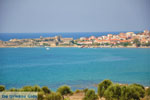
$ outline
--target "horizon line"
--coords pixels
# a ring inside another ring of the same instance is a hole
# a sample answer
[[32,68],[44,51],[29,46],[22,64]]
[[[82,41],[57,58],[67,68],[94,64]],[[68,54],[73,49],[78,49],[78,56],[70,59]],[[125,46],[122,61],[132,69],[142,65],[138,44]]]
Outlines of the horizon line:
[[[11,33],[13,34],[16,33],[20,34],[25,33],[29,34],[32,33],[36,34],[37,33],[101,33],[108,32],[106,33],[115,32],[143,32],[144,30],[140,30],[142,31],[108,31],[94,32],[0,32],[0,34]],[[146,30],[148,29],[144,29]]]

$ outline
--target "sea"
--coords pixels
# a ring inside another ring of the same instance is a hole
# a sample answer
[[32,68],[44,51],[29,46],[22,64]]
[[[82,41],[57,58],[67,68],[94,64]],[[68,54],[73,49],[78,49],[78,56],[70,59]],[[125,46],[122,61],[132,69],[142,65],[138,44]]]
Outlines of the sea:
[[[26,85],[30,85],[48,86],[51,90],[56,91],[57,88],[62,85],[69,85],[73,90],[78,89],[90,88],[96,90],[96,85],[105,79],[109,79],[115,83],[129,84],[136,83],[141,84],[145,86],[150,86],[150,48],[70,48],[60,47],[47,49],[43,47],[38,47],[36,48],[0,48],[0,84],[5,85],[7,89],[13,88],[20,88]],[[14,36],[11,34],[13,36],[4,37],[0,37],[0,38],[4,40],[8,40]],[[14,38],[18,38],[22,36],[16,37]]]

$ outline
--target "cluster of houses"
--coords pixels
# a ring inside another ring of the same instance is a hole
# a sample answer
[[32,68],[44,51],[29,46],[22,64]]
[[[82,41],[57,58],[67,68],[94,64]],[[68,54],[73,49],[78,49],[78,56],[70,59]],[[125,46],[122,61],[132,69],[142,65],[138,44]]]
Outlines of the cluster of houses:
[[109,34],[105,36],[96,37],[94,36],[88,37],[90,38],[85,37],[81,37],[81,38],[77,40],[77,44],[82,45],[88,45],[99,44],[97,45],[104,44],[108,44],[112,45],[124,43],[128,43],[135,44],[133,43],[135,39],[138,39],[141,44],[149,43],[150,41],[150,32],[148,30],[144,30],[144,32],[136,34],[133,32],[121,33],[117,35]]
[[74,44],[73,43],[73,38],[62,38],[61,36],[49,37],[44,37],[40,36],[40,38],[30,39],[11,39],[8,41],[0,41],[0,47],[34,47],[49,46],[53,47],[57,46],[70,45]]

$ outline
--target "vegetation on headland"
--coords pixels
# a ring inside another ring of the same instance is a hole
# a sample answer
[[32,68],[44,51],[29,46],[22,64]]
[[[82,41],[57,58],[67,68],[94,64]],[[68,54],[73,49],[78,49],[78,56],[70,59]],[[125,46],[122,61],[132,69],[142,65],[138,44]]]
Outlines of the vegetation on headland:
[[36,85],[34,86],[25,86],[21,88],[17,89],[16,88],[12,88],[8,90],[5,89],[5,86],[1,85],[0,86],[0,92],[4,91],[8,92],[6,91],[25,92],[38,92],[38,100],[73,100],[69,98],[72,95],[82,93],[84,94],[84,97],[79,99],[82,100],[96,100],[104,98],[102,99],[105,100],[150,100],[150,87],[146,88],[143,86],[139,84],[129,84],[131,85],[118,84],[114,83],[109,80],[105,80],[98,84],[98,90],[97,94],[94,90],[90,89],[77,90],[73,92],[69,86],[65,85],[58,88],[56,92],[51,91],[48,87],[44,86],[41,89],[41,87]]
[[126,47],[133,48],[137,47],[141,47],[145,48],[150,47],[150,31],[146,30],[144,30],[144,32],[139,33],[129,32],[117,34],[109,34],[101,36],[95,37],[96,36],[85,37],[81,37],[77,39],[74,40],[73,38],[64,38],[60,36],[50,37],[43,37],[32,39],[11,39],[8,41],[1,41],[0,39],[0,47],[80,47],[84,48],[97,47],[121,47],[119,48]]

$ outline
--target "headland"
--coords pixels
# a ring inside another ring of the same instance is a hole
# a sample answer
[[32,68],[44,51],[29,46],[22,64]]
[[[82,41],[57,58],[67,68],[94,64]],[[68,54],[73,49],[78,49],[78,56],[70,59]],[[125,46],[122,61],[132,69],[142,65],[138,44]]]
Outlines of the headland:
[[148,30],[144,30],[143,32],[139,33],[129,32],[117,34],[109,34],[101,36],[95,37],[96,36],[85,37],[81,37],[77,39],[69,38],[64,38],[60,36],[50,37],[44,37],[40,36],[39,38],[23,39],[18,39],[14,38],[7,41],[4,41],[0,40],[0,47],[2,48],[13,47],[11,48],[22,47],[70,47],[87,48],[138,48],[150,48],[150,31]]

